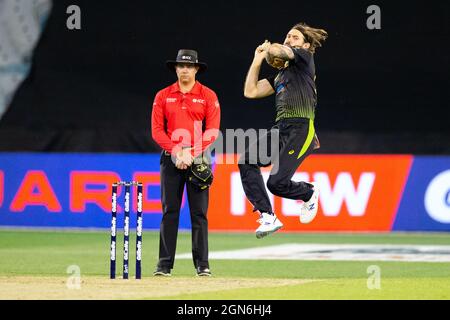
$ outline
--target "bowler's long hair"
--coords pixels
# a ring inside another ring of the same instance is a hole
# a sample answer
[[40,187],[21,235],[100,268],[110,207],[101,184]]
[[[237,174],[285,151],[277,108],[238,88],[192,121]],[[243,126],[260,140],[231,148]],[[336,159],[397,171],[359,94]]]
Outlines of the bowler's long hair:
[[328,38],[328,34],[325,30],[313,28],[307,25],[306,23],[301,22],[292,27],[292,28],[297,30],[301,32],[305,37],[305,41],[309,43],[310,43],[310,48],[308,50],[313,53],[315,53],[317,47],[322,47],[322,43]]

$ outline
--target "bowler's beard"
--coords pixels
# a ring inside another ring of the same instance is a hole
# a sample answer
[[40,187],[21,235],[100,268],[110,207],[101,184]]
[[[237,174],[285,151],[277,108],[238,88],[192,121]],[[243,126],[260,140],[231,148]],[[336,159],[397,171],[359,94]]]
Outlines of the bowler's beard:
[[303,47],[300,46],[293,46],[289,44],[283,44],[286,46],[292,49],[299,49]]

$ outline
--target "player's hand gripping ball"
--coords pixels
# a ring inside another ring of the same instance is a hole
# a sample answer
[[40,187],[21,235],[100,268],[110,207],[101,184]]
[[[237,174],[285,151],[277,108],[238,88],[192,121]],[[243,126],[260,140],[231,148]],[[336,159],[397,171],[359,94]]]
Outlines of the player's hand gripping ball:
[[265,42],[259,46],[258,47],[256,51],[256,53],[258,53],[267,52],[269,49],[271,45],[271,43],[267,40],[265,40]]

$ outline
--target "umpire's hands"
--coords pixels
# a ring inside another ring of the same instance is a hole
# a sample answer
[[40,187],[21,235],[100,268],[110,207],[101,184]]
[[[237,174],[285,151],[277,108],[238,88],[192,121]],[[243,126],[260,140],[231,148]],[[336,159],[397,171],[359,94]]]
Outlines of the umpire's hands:
[[189,167],[188,166],[179,160],[177,158],[176,163],[176,168],[180,169],[181,170],[185,170]]
[[194,148],[185,148],[177,153],[176,156],[176,167],[181,170],[186,170],[192,163],[194,158],[191,153],[191,150]]

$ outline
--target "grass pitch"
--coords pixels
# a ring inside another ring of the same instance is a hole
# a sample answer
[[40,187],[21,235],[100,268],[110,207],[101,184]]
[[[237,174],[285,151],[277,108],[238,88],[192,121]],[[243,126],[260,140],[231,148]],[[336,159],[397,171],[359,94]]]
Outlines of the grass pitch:
[[[139,281],[134,280],[134,238],[131,234],[130,280],[121,280],[121,246],[123,239],[119,233],[117,252],[117,280],[109,280],[109,231],[84,232],[78,231],[37,231],[0,229],[0,299],[184,299],[245,300],[276,299],[292,300],[303,299],[450,299],[450,263],[409,262],[269,260],[211,260],[210,264],[213,274],[211,278],[196,278],[192,260],[177,259],[170,278],[155,278],[151,276],[157,261],[159,238],[159,232],[144,232],[143,253],[143,279]],[[258,241],[253,234],[230,234],[210,233],[210,251],[217,251],[269,246],[288,243],[397,244],[450,245],[450,234],[297,234],[279,233]],[[368,289],[369,274],[366,269],[371,265],[377,265],[381,271],[380,287],[376,289]],[[178,239],[177,254],[191,252],[191,234],[182,232]],[[80,273],[79,283],[76,277],[78,269]]]

